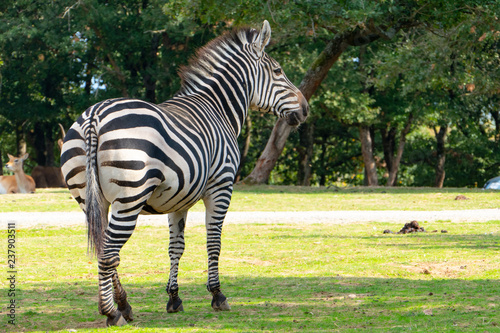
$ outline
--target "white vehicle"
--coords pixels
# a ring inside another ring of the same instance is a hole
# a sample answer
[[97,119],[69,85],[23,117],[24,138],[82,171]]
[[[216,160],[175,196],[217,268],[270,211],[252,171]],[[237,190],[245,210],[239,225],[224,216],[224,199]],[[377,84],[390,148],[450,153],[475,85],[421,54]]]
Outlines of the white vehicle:
[[487,181],[484,186],[483,188],[485,189],[489,189],[500,190],[500,176],[493,178]]

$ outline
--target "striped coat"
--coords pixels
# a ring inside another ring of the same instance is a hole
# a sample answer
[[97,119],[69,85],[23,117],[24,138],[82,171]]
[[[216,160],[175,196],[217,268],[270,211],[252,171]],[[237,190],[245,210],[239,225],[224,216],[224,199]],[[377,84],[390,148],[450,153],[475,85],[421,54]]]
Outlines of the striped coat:
[[[290,125],[296,126],[307,117],[308,105],[300,91],[287,79],[278,63],[263,51],[272,33],[266,20],[261,31],[240,29],[221,36],[199,50],[188,66],[181,69],[182,87],[175,97],[159,105],[133,99],[114,99],[100,102],[86,110],[68,131],[64,141],[61,157],[62,171],[71,192],[86,214],[88,229],[89,249],[97,255],[99,272],[99,312],[107,317],[107,325],[121,325],[132,319],[132,311],[118,277],[119,252],[133,232],[139,214],[169,214],[170,241],[169,252],[171,264],[167,291],[169,295],[167,312],[175,312],[183,310],[177,282],[178,264],[184,250],[184,229],[188,209],[202,198],[206,208],[208,267],[207,289],[212,293],[212,307],[216,310],[230,310],[227,300],[220,290],[218,263],[221,247],[220,239],[223,221],[230,203],[234,179],[239,163],[237,139],[249,108],[271,113],[286,119]],[[111,206],[111,214],[108,221],[108,211]]]

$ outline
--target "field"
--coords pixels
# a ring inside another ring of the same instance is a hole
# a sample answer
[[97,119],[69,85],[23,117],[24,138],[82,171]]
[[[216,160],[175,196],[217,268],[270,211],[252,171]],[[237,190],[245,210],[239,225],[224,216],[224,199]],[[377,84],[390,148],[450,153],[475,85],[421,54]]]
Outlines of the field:
[[[164,289],[168,278],[168,228],[147,226],[139,227],[122,251],[119,272],[135,314],[135,321],[123,328],[104,328],[105,319],[97,313],[97,270],[95,260],[86,255],[85,228],[56,228],[20,229],[17,233],[18,267],[18,310],[16,327],[7,324],[6,307],[2,303],[0,329],[9,331],[112,332],[116,331],[151,332],[355,332],[362,330],[369,332],[493,332],[500,331],[500,255],[500,216],[499,220],[482,223],[422,222],[427,230],[447,230],[447,233],[383,234],[384,229],[399,230],[403,225],[381,221],[374,223],[355,223],[346,225],[228,224],[223,230],[223,248],[220,267],[222,288],[232,307],[231,312],[217,313],[210,308],[210,296],[205,288],[206,271],[205,230],[200,226],[188,226],[186,233],[186,250],[180,265],[179,286],[185,312],[167,315],[165,308],[168,297]],[[416,209],[434,209],[499,208],[498,193],[469,189],[453,189],[436,192],[432,189],[347,189],[336,191],[329,189],[306,190],[299,188],[273,187],[243,188],[236,189],[233,209],[243,211],[260,204],[259,210],[307,210],[350,209],[350,204],[360,209]],[[32,196],[33,207],[40,197],[57,195],[68,199],[68,192],[51,190]],[[7,293],[7,284],[2,277],[2,301]],[[468,196],[469,200],[454,201],[457,194]],[[6,253],[7,240],[5,236],[1,249]],[[1,207],[12,198],[2,198]],[[328,201],[338,202],[324,208]]]
[[[443,189],[425,188],[388,188],[384,187],[370,188],[363,187],[341,188],[327,188],[276,186],[254,186],[236,185],[229,211],[310,211],[319,210],[323,211],[342,210],[452,210],[500,208],[500,195],[498,191],[464,188],[447,188]],[[0,195],[0,212],[13,212],[17,211],[30,212],[69,211],[81,211],[67,189],[38,189],[36,194],[20,194]],[[191,211],[205,211],[201,202],[192,207]],[[465,195],[469,200],[454,200],[458,195]]]

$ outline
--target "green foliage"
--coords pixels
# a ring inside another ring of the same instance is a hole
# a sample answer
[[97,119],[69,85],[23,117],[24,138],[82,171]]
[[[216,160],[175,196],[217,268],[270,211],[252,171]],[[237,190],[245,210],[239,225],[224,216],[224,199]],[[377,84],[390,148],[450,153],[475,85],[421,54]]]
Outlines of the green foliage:
[[[354,1],[303,0],[287,2],[257,0],[217,1],[193,0],[102,1],[98,0],[42,2],[18,0],[0,5],[0,145],[3,161],[7,152],[16,154],[20,142],[25,141],[31,157],[27,169],[37,164],[57,164],[59,152],[55,143],[60,137],[59,122],[67,129],[83,110],[104,98],[128,96],[158,103],[170,98],[181,86],[177,73],[197,48],[227,29],[245,25],[259,28],[264,19],[270,20],[273,31],[268,53],[279,61],[288,77],[298,86],[306,73],[313,66],[329,41],[350,32],[367,31],[377,41],[366,44],[363,49],[351,46],[345,50],[310,101],[311,113],[308,122],[314,126],[314,152],[310,160],[313,184],[329,185],[339,182],[361,184],[363,180],[363,161],[361,157],[358,129],[360,125],[370,127],[374,134],[375,159],[379,162],[380,183],[384,183],[384,155],[382,131],[397,133],[393,138],[396,143],[411,113],[413,120],[398,178],[400,184],[432,185],[436,146],[432,128],[446,125],[450,129],[447,138],[447,186],[466,186],[472,178],[480,184],[499,172],[500,113],[497,96],[500,89],[500,72],[498,16],[500,6],[497,1],[482,0],[468,1],[429,0],[379,1],[358,0]],[[297,162],[304,150],[299,132],[293,132],[269,182],[277,184],[295,184],[300,166]],[[251,113],[252,126],[248,157],[242,168],[242,178],[250,173],[271,132],[275,118]],[[242,149],[246,133],[245,129],[239,139]],[[417,133],[431,133],[423,137]]]

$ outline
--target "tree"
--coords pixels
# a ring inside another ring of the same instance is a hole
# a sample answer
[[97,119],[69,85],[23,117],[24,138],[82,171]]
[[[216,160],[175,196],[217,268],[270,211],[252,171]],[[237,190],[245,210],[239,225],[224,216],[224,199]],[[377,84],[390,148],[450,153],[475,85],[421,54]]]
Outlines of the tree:
[[15,133],[15,140],[19,148],[16,154],[20,154],[24,148],[20,142],[27,142],[32,146],[36,146],[35,154],[31,154],[38,164],[49,165],[54,163],[54,142],[59,134],[57,125],[61,110],[66,110],[68,103],[67,96],[77,87],[71,79],[83,71],[83,64],[77,61],[74,52],[80,47],[71,37],[66,20],[62,20],[60,16],[64,9],[63,4],[54,2],[50,4],[27,1],[17,1],[13,3],[5,3],[1,8],[2,18],[0,25],[0,57],[5,60],[0,69],[2,81],[0,114],[4,122],[4,129],[10,128],[7,133]]
[[59,122],[67,129],[85,109],[99,100],[118,97],[134,97],[156,102],[170,98],[179,89],[180,81],[176,73],[180,65],[185,64],[193,50],[214,37],[224,25],[205,26],[191,20],[180,22],[167,22],[161,8],[165,2],[159,1],[63,1],[44,3],[21,0],[1,5],[0,38],[0,58],[5,60],[0,69],[2,81],[0,114],[6,122],[5,127],[15,134],[15,143],[26,142],[37,163],[41,165],[55,165],[59,152],[54,144],[60,137]]
[[[380,35],[373,34],[371,30],[354,30],[337,36],[328,43],[325,48],[308,70],[298,88],[300,89],[307,100],[314,94],[332,66],[349,45],[358,46],[363,45],[379,38]],[[276,124],[266,147],[257,161],[256,166],[249,176],[244,179],[244,183],[263,183],[267,182],[269,175],[275,164],[278,157],[281,153],[292,128],[280,119]]]
[[[368,44],[380,38],[392,39],[398,31],[408,29],[417,26],[431,30],[436,26],[441,26],[450,29],[460,27],[465,13],[473,15],[484,10],[481,4],[490,5],[491,1],[485,1],[471,8],[467,3],[461,2],[451,4],[445,1],[429,3],[420,1],[393,2],[388,7],[386,3],[370,8],[363,20],[347,26],[341,33],[337,33],[327,44],[324,50],[308,70],[299,87],[307,99],[311,97],[323,80],[331,67],[348,46],[359,46]],[[266,147],[258,161],[255,168],[245,181],[249,183],[262,183],[267,181],[270,172],[283,148],[284,138],[288,137],[290,130],[282,121],[278,121],[275,127]],[[317,21],[319,26],[331,27],[339,17],[334,15],[323,21],[307,12],[313,23],[313,27]],[[366,128],[362,127],[362,138],[368,139]],[[365,156],[369,157],[368,147],[364,148]],[[352,17],[358,17],[359,13],[355,9]],[[340,17],[345,24],[346,16]],[[323,9],[327,14],[330,11]],[[369,161],[370,166],[374,161]],[[370,178],[374,181],[373,174]],[[362,5],[367,5],[363,1]],[[372,167],[368,168],[373,171]]]
[[[484,178],[499,173],[500,114],[497,95],[500,90],[498,13],[500,4],[495,1],[480,0],[438,1],[318,1],[302,0],[284,3],[276,1],[224,0],[121,1],[71,0],[45,3],[21,0],[0,4],[0,76],[0,141],[3,152],[27,149],[37,164],[58,164],[58,151],[54,144],[60,136],[58,122],[66,128],[89,106],[102,99],[125,96],[159,102],[171,97],[179,87],[178,68],[186,63],[193,51],[223,31],[242,25],[260,26],[264,18],[270,20],[273,30],[272,42],[267,51],[280,62],[290,80],[300,86],[311,105],[309,120],[295,131],[271,117],[252,114],[240,140],[242,154],[241,177],[260,182],[331,185],[337,182],[382,184],[431,185],[435,183],[439,162],[446,173],[443,185],[467,185],[467,180],[477,179],[480,184]],[[365,178],[362,172],[369,165]]]
[[[389,46],[377,53],[375,61],[379,63],[375,83],[377,89],[398,89],[402,98],[422,101],[417,116],[426,125],[432,129],[436,139],[434,165],[435,173],[434,186],[442,187],[445,180],[445,170],[447,150],[446,145],[447,138],[456,125],[472,119],[479,120],[478,116],[464,117],[464,113],[471,113],[465,106],[472,96],[477,94],[490,95],[499,91],[499,83],[489,79],[498,77],[498,57],[490,49],[498,44],[500,32],[492,28],[499,19],[483,6],[467,7],[459,18],[459,23],[447,28],[443,27],[422,30],[417,28],[410,31],[403,35],[397,47]],[[481,101],[475,100],[476,113],[482,112]]]
[[383,150],[384,161],[387,170],[386,175],[387,179],[386,186],[397,186],[397,181],[398,173],[408,135],[414,124],[421,116],[421,106],[417,99],[411,99],[401,93],[403,83],[400,79],[393,88],[381,89],[373,89],[373,97],[375,101],[374,105],[381,109],[376,128],[380,134]]

